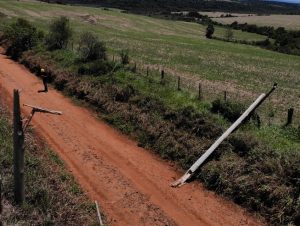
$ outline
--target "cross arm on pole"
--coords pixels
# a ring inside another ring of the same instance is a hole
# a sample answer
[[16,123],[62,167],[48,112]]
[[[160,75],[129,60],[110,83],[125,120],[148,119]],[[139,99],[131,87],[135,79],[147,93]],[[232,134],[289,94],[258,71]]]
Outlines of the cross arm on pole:
[[33,117],[36,112],[43,113],[53,114],[56,115],[62,115],[62,112],[60,111],[56,111],[44,108],[43,108],[36,106],[25,104],[22,105],[28,107],[32,108],[32,110],[30,116],[27,118],[23,128],[24,133],[25,132],[29,124]]

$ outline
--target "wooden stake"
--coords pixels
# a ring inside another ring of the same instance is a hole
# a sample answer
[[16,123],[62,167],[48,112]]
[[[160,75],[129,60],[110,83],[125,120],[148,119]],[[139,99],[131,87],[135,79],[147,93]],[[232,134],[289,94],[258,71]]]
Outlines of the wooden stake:
[[261,128],[261,119],[259,115],[257,114],[256,113],[256,117],[257,127],[260,128]]
[[181,89],[180,85],[180,81],[181,79],[179,75],[178,77],[178,81],[177,88],[179,92]]
[[147,78],[149,75],[149,67],[147,67]]
[[287,126],[292,124],[293,118],[294,108],[289,108],[288,111],[288,115],[286,125]]
[[224,91],[224,100],[226,103],[227,99],[227,91]]
[[162,85],[164,81],[164,76],[165,74],[163,69],[161,72],[161,81]]
[[[0,217],[2,213],[2,179],[0,175]],[[2,223],[3,222],[0,222],[0,226]]]
[[20,106],[20,101],[19,92],[18,90],[14,90],[14,99],[13,120],[14,132],[13,136],[14,146],[14,194],[15,202],[20,205],[23,203],[25,195],[24,186],[24,136],[21,117]]
[[201,83],[199,83],[198,88],[198,99],[201,100],[202,100],[202,88]]

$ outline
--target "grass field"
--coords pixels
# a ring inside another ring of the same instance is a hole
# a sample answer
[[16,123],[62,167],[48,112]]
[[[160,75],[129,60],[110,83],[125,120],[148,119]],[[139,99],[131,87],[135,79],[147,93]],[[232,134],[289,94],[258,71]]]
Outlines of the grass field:
[[233,13],[231,14],[237,17],[226,17],[220,18],[221,15],[227,13],[217,12],[201,12],[201,14],[206,15],[213,18],[214,21],[219,22],[225,24],[230,24],[237,20],[238,23],[242,23],[255,24],[261,26],[272,26],[276,28],[279,27],[285,27],[286,29],[293,30],[299,30],[300,28],[300,15],[255,15],[249,14],[252,16],[248,16],[248,14],[237,14]]
[[[206,97],[211,98],[221,94],[226,89],[232,98],[238,98],[242,96],[244,100],[250,101],[260,92],[264,91],[270,87],[275,80],[279,83],[279,89],[272,100],[279,107],[276,112],[283,112],[289,107],[294,107],[300,110],[300,104],[296,97],[300,97],[299,83],[300,57],[277,53],[251,46],[230,43],[214,40],[207,40],[204,36],[206,27],[195,23],[161,20],[148,17],[123,13],[117,10],[105,10],[98,8],[66,6],[29,1],[15,1],[9,3],[5,0],[0,0],[0,11],[11,17],[22,16],[32,21],[42,29],[46,29],[47,22],[52,18],[63,15],[69,16],[72,20],[72,25],[77,35],[84,31],[92,31],[98,34],[106,43],[110,53],[116,55],[122,49],[129,49],[131,58],[141,65],[148,65],[152,68],[164,68],[168,72],[188,78],[187,82],[195,86],[200,79],[203,83]],[[244,40],[264,40],[264,36],[234,30],[234,38]],[[224,29],[217,27],[215,35],[220,37],[224,35]]]

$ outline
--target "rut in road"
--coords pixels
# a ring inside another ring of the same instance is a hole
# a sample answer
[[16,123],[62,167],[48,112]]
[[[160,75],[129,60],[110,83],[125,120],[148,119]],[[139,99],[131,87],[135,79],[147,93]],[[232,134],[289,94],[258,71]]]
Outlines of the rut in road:
[[[144,225],[150,226],[159,225],[184,225],[188,226],[213,225],[263,225],[260,221],[249,215],[246,211],[234,204],[219,197],[213,193],[205,190],[197,181],[177,189],[170,187],[170,183],[181,176],[182,172],[178,172],[169,164],[143,148],[138,147],[136,143],[109,126],[97,118],[94,113],[82,107],[77,106],[68,99],[58,92],[50,88],[48,93],[36,93],[42,85],[39,79],[22,66],[8,59],[4,55],[0,55],[0,94],[8,103],[12,103],[12,89],[21,89],[21,102],[64,112],[62,116],[57,116],[42,114],[36,114],[32,122],[38,134],[45,139],[52,149],[58,153],[81,186],[93,200],[97,200],[108,217],[110,225],[131,225],[135,226]],[[29,115],[30,108],[23,108],[23,114]]]

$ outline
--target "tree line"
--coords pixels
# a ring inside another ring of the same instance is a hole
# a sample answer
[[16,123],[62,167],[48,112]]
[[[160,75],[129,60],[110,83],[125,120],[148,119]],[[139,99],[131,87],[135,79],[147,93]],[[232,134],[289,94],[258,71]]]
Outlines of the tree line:
[[245,23],[241,24],[235,21],[230,25],[229,26],[234,29],[258,34],[263,35],[268,37],[268,39],[274,39],[274,42],[268,41],[266,43],[267,47],[272,50],[278,51],[284,53],[291,54],[300,55],[300,30],[289,31],[282,27],[275,28],[271,26],[258,26],[254,24],[249,24]]
[[182,1],[174,0],[41,0],[41,1],[64,4],[89,4],[95,6],[117,8],[130,11],[131,12],[145,14],[156,14],[160,12],[192,11],[223,11],[228,12],[261,13],[300,14],[300,6],[285,3],[275,2],[262,1],[258,0],[234,1],[216,1],[194,0],[186,0]]
[[[244,44],[255,45],[271,50],[276,51],[283,53],[296,55],[300,55],[300,30],[287,30],[283,27],[274,28],[273,26],[259,26],[254,24],[250,24],[246,23],[240,24],[236,21],[229,25],[225,25],[221,23],[214,21],[206,15],[203,15],[195,11],[190,12],[186,13],[178,12],[180,13],[173,13],[169,15],[169,19],[186,21],[191,22],[196,22],[207,26],[206,34],[204,35],[208,38],[211,38],[238,43]],[[259,41],[233,40],[233,36],[232,29],[237,30],[263,35],[267,37],[265,40]],[[221,38],[213,36],[214,30],[214,26],[224,27],[226,30],[225,34],[226,38]]]

